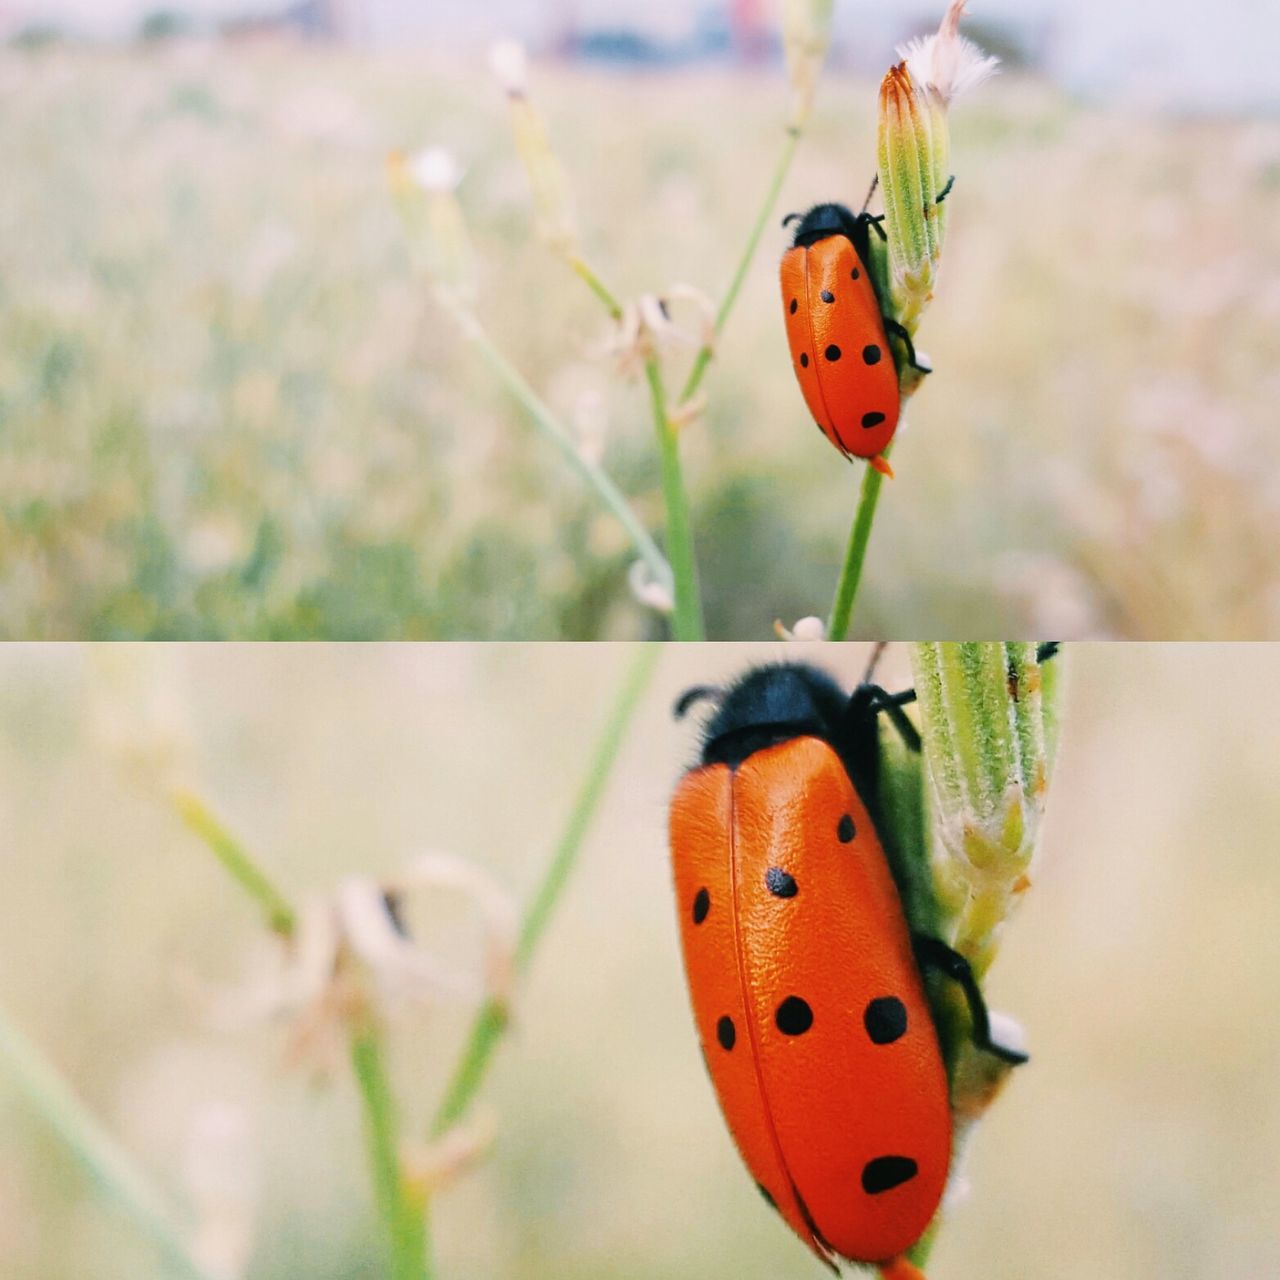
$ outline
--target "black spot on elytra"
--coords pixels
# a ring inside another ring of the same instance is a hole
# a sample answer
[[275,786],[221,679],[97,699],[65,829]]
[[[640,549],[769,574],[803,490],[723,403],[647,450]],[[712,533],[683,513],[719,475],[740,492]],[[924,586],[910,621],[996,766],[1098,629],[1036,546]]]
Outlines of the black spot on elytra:
[[834,293],[829,290],[823,290],[820,295],[823,302],[829,304],[833,303],[835,299]]
[[798,307],[798,299],[793,298],[790,303],[789,310],[792,315],[796,314]]
[[802,353],[800,357],[800,363],[802,368],[807,368],[809,364],[809,357],[807,353]]
[[915,1161],[907,1157],[893,1155],[878,1157],[868,1162],[864,1167],[861,1177],[863,1189],[868,1195],[875,1195],[899,1186],[916,1176],[918,1167]]
[[867,429],[870,429],[880,425],[885,421],[885,414],[877,412],[871,412],[864,415],[862,419],[862,426]]
[[717,1026],[717,1039],[721,1047],[727,1051],[732,1050],[736,1041],[736,1030],[732,1019],[726,1015],[719,1019]]
[[700,925],[707,917],[710,907],[710,897],[708,889],[704,887],[697,892],[693,903],[692,918],[695,925]]
[[838,345],[832,344],[826,348],[825,355],[826,359],[831,362],[837,362],[841,358],[842,352]]
[[882,358],[882,350],[877,344],[869,344],[864,349],[862,354],[865,363],[870,366],[878,364]]
[[901,1038],[907,1030],[907,1012],[901,1000],[894,996],[875,998],[868,1004],[864,1012],[863,1022],[869,1037],[874,1044],[881,1045],[891,1044]]
[[788,996],[778,1007],[775,1014],[775,1024],[783,1034],[790,1036],[799,1036],[808,1031],[813,1023],[813,1013],[807,1002],[796,996]]
[[860,270],[856,267],[854,267],[851,272],[851,279],[857,281],[860,277]]
[[766,874],[766,886],[774,896],[785,899],[795,897],[798,891],[798,886],[795,880],[790,874],[778,867],[770,867]]
[[854,839],[855,833],[855,826],[852,817],[846,813],[839,821],[837,828],[838,839],[843,843],[849,843]]

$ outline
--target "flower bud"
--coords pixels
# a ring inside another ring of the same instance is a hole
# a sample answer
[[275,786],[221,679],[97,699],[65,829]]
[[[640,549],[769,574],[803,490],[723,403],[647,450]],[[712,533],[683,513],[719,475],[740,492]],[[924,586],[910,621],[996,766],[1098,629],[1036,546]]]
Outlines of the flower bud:
[[946,231],[947,207],[945,200],[951,189],[949,105],[962,93],[976,86],[993,73],[997,62],[957,33],[966,0],[953,0],[937,33],[899,49],[902,61],[888,72],[882,83],[879,102],[878,169],[884,199],[890,263],[890,296],[899,321],[913,334],[933,292]]
[[507,96],[517,152],[528,176],[539,233],[555,251],[571,259],[578,255],[579,234],[564,170],[551,145],[545,122],[528,95],[527,59],[523,47],[515,41],[502,41],[490,50],[490,68]]
[[791,130],[798,131],[805,124],[811,109],[819,75],[828,49],[834,0],[784,0],[783,32],[786,63],[792,90]]
[[999,927],[1029,884],[1029,869],[1036,846],[1052,760],[1055,679],[1045,683],[1035,644],[938,643],[913,645],[912,661],[920,707],[933,823],[932,873],[935,893],[954,946],[968,957],[980,977],[994,956]]
[[409,158],[395,152],[388,159],[388,177],[393,197],[409,233],[415,263],[448,300],[466,305],[472,301],[475,290],[474,258],[464,215],[456,194],[460,171],[452,155],[442,148],[429,148]]

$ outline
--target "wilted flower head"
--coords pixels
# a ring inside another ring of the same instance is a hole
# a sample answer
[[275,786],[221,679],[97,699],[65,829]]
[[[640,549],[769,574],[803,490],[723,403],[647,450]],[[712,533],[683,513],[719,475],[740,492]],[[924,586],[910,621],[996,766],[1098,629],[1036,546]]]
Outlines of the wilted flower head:
[[[646,294],[624,307],[609,337],[606,351],[616,358],[620,373],[629,376],[638,374],[649,359],[667,350],[709,347],[714,344],[715,330],[714,307],[705,294],[690,285],[681,283],[672,286],[662,295]],[[674,321],[671,304],[678,301],[692,302],[697,312],[697,331],[691,332]]]
[[[448,855],[435,854],[415,859],[398,875],[382,882],[366,876],[345,878],[330,895],[305,902],[289,935],[275,939],[269,955],[243,990],[219,1001],[214,1013],[224,1022],[287,1019],[291,1024],[289,1058],[308,1058],[328,1069],[343,1049],[347,1026],[373,1002],[386,1017],[426,1008],[445,999],[510,998],[517,917],[511,898],[479,866]],[[481,973],[470,972],[430,950],[406,928],[402,909],[411,894],[457,893],[479,914],[484,932],[484,959]]]

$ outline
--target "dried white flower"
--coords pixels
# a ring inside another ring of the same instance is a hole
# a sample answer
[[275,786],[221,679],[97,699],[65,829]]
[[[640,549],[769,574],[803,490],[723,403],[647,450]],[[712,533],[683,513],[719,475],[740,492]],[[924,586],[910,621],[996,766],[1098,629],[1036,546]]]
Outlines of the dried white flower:
[[443,147],[429,147],[418,152],[409,159],[407,166],[409,175],[423,190],[436,193],[453,192],[461,182],[461,170],[453,154]]
[[[639,373],[648,359],[664,350],[706,346],[714,342],[714,309],[708,298],[692,286],[683,283],[672,286],[664,295],[646,294],[625,306],[606,344],[606,350],[617,359],[619,371],[628,376]],[[698,316],[698,331],[691,332],[676,324],[671,313],[670,301],[688,301],[694,303]]]
[[[309,1058],[327,1069],[337,1062],[350,1018],[375,997],[386,1014],[423,1008],[442,998],[475,1000],[484,996],[508,999],[512,988],[517,921],[515,905],[503,889],[477,865],[448,855],[434,854],[414,859],[402,873],[384,882],[365,876],[345,878],[329,897],[314,897],[303,904],[290,937],[273,939],[268,958],[256,962],[250,981],[239,991],[215,1001],[213,1014],[223,1024],[285,1020],[291,1023],[289,1059]],[[423,891],[455,892],[468,899],[483,920],[485,949],[482,974],[472,973],[432,953],[407,931],[399,911],[407,895]]]
[[670,615],[674,609],[674,595],[672,586],[668,583],[661,583],[655,580],[651,568],[645,560],[637,560],[632,564],[628,573],[628,583],[634,597],[642,604],[663,615]]
[[780,621],[775,621],[774,630],[780,639],[798,642],[817,642],[826,640],[826,624],[820,617],[810,616],[799,620],[788,630]]
[[506,39],[494,43],[489,50],[488,61],[490,70],[506,94],[522,97],[528,90],[528,62],[526,50],[518,40]]
[[958,24],[966,9],[967,0],[952,0],[937,33],[930,36],[913,40],[898,49],[899,56],[906,62],[911,77],[919,84],[936,92],[947,103],[976,87],[994,74],[999,64],[999,58],[987,54],[972,42],[958,34]]

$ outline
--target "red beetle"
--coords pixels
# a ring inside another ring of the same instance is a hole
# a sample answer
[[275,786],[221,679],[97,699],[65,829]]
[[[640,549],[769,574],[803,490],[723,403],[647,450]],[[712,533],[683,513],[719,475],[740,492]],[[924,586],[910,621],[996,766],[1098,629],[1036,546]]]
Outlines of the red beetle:
[[904,1256],[936,1215],[950,1167],[952,1130],[947,1077],[921,976],[922,964],[938,968],[961,984],[969,1000],[975,1043],[1015,1063],[1026,1057],[992,1043],[983,999],[966,961],[939,940],[912,936],[877,827],[878,715],[888,713],[914,749],[921,741],[901,708],[915,693],[892,695],[867,682],[847,696],[827,675],[805,664],[783,664],[750,671],[725,691],[697,687],[681,697],[678,716],[703,697],[720,701],[705,728],[700,762],[682,777],[671,804],[670,834],[682,946],[693,1011],[707,1065],[732,1135],[763,1195],[818,1257],[875,1264],[893,1280],[920,1276]]

